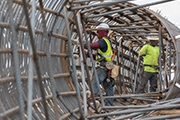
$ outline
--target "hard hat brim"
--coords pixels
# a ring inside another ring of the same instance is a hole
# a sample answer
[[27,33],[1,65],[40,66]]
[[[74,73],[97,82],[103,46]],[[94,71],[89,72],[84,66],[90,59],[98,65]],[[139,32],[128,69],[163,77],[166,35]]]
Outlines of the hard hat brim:
[[160,39],[158,38],[148,38],[148,40],[151,40],[156,41]]
[[101,23],[101,24],[97,26],[97,30],[108,30],[109,29],[109,25],[105,23]]

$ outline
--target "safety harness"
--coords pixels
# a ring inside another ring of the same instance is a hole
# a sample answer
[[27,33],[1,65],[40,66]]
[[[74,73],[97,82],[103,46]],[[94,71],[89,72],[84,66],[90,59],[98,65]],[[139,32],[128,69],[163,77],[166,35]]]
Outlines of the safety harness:
[[148,65],[144,64],[144,66],[148,66],[153,68],[157,70],[160,68],[157,66],[152,65]]
[[[108,46],[108,47],[112,48],[110,49],[112,50],[113,54],[111,52],[111,51],[109,51],[110,53],[111,54],[113,55],[109,55],[110,54],[106,55],[108,54],[103,54],[103,55],[98,52],[97,55],[98,55],[101,57],[95,61],[99,61],[97,63],[98,67],[105,69],[107,72],[108,70],[108,76],[106,80],[107,81],[107,85],[109,85],[109,84],[112,80],[112,84],[114,80],[115,79],[111,78],[111,73],[112,69],[108,69],[107,64],[107,62],[111,61],[112,62],[113,62],[113,58],[115,54],[115,50],[111,47],[113,46],[109,46],[112,44],[109,43],[109,41],[106,40],[108,39],[104,38],[103,38],[106,42],[107,43],[108,42]],[[108,59],[109,60],[106,59],[107,57]],[[109,48],[106,49],[108,49],[109,50]]]

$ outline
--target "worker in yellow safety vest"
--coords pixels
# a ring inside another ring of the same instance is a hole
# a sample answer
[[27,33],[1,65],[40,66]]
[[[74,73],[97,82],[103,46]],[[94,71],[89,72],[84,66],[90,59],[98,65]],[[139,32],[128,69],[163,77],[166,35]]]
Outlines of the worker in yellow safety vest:
[[150,91],[152,92],[156,92],[157,86],[157,82],[158,66],[159,49],[159,47],[157,45],[159,41],[159,38],[155,36],[150,36],[149,38],[148,36],[149,42],[150,43],[145,45],[140,49],[139,54],[139,56],[143,56],[143,63],[144,69],[144,73],[142,77],[136,92],[137,94],[142,93],[144,93],[144,87],[145,89],[147,82],[148,84],[148,80],[150,80]]
[[[102,23],[97,26],[97,35],[99,39],[97,42],[94,42],[90,44],[91,49],[93,49],[97,50],[97,54],[93,54],[93,58],[96,60],[97,66],[97,74],[99,82],[99,84],[97,84],[96,80],[95,79],[95,75],[93,78],[93,88],[95,97],[99,96],[98,95],[98,86],[100,84],[103,83],[104,88],[106,92],[106,96],[114,96],[113,86],[112,83],[113,79],[111,77],[111,80],[107,81],[109,70],[108,71],[105,67],[105,65],[107,61],[111,61],[113,56],[113,52],[110,40],[108,38],[108,33],[109,25],[105,23]],[[105,104],[107,106],[112,106],[113,104],[113,98],[107,98]],[[87,48],[86,44],[85,47],[86,48]]]

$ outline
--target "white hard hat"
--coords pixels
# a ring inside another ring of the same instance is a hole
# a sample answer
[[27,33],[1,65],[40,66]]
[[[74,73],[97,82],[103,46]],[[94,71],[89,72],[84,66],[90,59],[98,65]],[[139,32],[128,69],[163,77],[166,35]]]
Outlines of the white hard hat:
[[158,36],[148,36],[147,39],[150,40],[159,40]]
[[180,37],[180,35],[176,35],[175,38],[175,39],[179,39]]
[[97,29],[102,30],[108,30],[109,29],[109,25],[105,23],[102,23],[98,25],[97,28]]

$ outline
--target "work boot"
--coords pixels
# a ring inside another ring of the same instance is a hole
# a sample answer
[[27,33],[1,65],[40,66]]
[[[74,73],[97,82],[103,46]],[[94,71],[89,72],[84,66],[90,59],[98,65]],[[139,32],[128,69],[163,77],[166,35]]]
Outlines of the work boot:
[[[95,105],[96,103],[97,109],[100,105],[100,102],[97,100],[95,100]],[[93,106],[94,106],[93,102],[89,103]]]
[[87,90],[86,93],[87,98],[91,98],[91,94],[90,90]]
[[107,87],[110,83],[111,81],[108,77],[106,80],[107,84],[106,82]]

